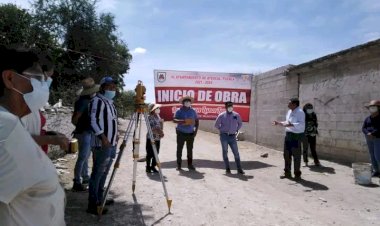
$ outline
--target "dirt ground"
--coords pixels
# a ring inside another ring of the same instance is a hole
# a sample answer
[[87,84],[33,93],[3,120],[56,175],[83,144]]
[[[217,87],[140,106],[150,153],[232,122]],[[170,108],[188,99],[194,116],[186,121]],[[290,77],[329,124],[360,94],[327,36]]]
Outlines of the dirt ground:
[[[353,173],[350,167],[327,161],[321,161],[323,167],[302,167],[302,180],[298,182],[286,179],[279,179],[283,168],[283,153],[244,141],[238,141],[243,168],[247,175],[237,175],[232,152],[229,153],[232,175],[226,175],[224,167],[218,135],[200,131],[195,141],[194,152],[196,171],[188,171],[186,161],[182,164],[186,167],[182,172],[176,170],[176,141],[174,123],[165,122],[165,136],[162,141],[159,158],[162,164],[162,172],[166,179],[166,185],[169,196],[173,203],[169,214],[159,174],[145,174],[145,163],[141,162],[137,163],[137,183],[135,193],[132,193],[132,174],[133,162],[130,141],[123,156],[122,161],[111,190],[111,195],[115,200],[115,204],[109,207],[110,212],[98,221],[97,217],[86,213],[88,193],[75,193],[70,190],[72,186],[72,173],[77,155],[67,155],[56,162],[61,173],[61,180],[66,190],[67,197],[66,212],[66,221],[68,225],[177,225],[261,225],[324,225],[380,225],[380,195],[379,178],[374,179],[372,186],[362,186],[354,184]],[[140,158],[145,156],[145,135],[142,139]],[[268,158],[259,157],[264,153],[268,153]],[[182,158],[186,160],[186,149]],[[126,128],[125,121],[122,128]]]

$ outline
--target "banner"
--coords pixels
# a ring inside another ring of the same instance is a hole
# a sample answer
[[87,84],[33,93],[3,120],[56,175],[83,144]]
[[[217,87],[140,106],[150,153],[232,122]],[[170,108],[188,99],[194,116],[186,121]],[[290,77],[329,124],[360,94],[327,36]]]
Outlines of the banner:
[[179,102],[179,99],[184,96],[190,96],[194,98],[192,106],[197,112],[200,120],[215,120],[218,115],[225,111],[224,103],[230,101],[234,103],[234,110],[240,114],[244,123],[249,121],[251,90],[251,84],[252,74],[224,73],[202,72],[163,70],[154,70],[155,92],[156,103],[162,104],[160,115],[164,120],[172,120],[175,112],[178,108],[182,106]]

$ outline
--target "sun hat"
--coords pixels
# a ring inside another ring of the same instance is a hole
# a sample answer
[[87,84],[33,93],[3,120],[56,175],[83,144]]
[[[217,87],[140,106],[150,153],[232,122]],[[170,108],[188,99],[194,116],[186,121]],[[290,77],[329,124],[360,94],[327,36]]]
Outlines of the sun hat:
[[82,87],[81,89],[77,91],[77,94],[81,95],[79,96],[89,95],[93,94],[99,91],[99,89],[100,85],[95,84],[95,80],[94,82],[93,78],[86,78],[81,81]]

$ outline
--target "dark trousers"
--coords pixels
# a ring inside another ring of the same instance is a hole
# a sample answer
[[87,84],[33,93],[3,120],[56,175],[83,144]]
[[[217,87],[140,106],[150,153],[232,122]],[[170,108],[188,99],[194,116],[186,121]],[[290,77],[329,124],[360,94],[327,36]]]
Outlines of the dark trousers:
[[180,168],[182,161],[182,153],[183,147],[186,141],[188,166],[192,165],[193,156],[193,152],[194,134],[192,133],[185,133],[178,131],[176,131],[177,135],[177,166],[179,166]]
[[[148,138],[147,137],[146,144],[146,153],[147,151],[146,159],[147,167],[154,167],[158,164],[157,163],[153,150],[152,144],[150,139]],[[157,156],[159,154],[160,144],[160,140],[155,140],[155,144],[157,152]]]
[[284,144],[284,154],[285,167],[284,169],[285,173],[290,173],[291,171],[292,158],[293,156],[294,166],[294,172],[295,176],[300,176],[301,174],[300,168],[301,164],[301,144],[303,136],[303,134],[297,134],[289,132],[286,132],[286,134]]
[[319,160],[316,151],[316,136],[313,136],[305,135],[302,144],[303,142],[303,159],[306,164],[308,161],[308,148],[310,145],[310,150],[315,164],[319,163]]

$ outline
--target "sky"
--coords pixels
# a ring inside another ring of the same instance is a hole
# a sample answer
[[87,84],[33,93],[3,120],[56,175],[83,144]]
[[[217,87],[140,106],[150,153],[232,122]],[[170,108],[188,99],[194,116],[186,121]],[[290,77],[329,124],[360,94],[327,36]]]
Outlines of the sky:
[[[147,102],[154,102],[154,82],[153,69],[160,69],[194,71],[248,73],[256,74],[290,64],[297,65],[326,55],[380,38],[380,0],[191,0],[99,0],[98,9],[99,13],[109,12],[114,14],[120,37],[127,45],[133,57],[129,71],[124,78],[126,90],[134,89],[138,80],[142,80],[147,89]],[[28,0],[0,0],[0,3],[15,3],[24,8],[30,8]]]

